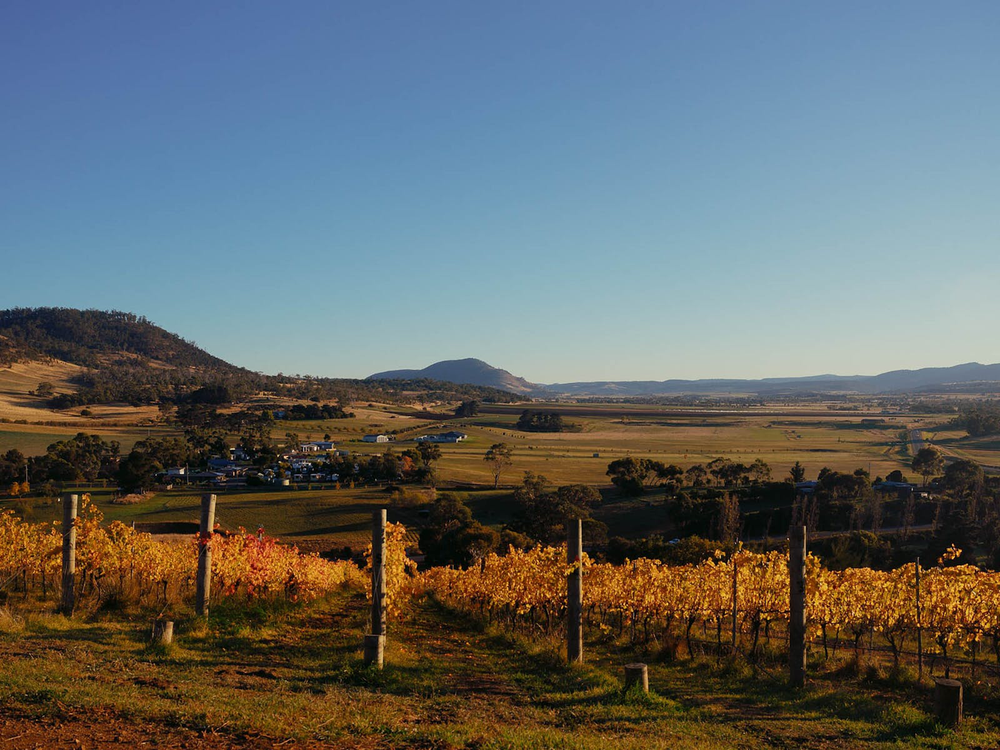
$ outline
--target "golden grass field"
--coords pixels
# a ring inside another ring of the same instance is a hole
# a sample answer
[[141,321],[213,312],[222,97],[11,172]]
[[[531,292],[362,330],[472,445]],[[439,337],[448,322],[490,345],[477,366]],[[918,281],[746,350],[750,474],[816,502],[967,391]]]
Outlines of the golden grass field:
[[[370,432],[396,433],[392,449],[398,451],[414,446],[413,438],[425,433],[459,428],[470,436],[464,443],[443,445],[438,471],[441,481],[465,484],[492,484],[492,478],[482,456],[491,444],[505,441],[514,449],[514,464],[501,481],[505,484],[515,483],[525,470],[543,474],[554,483],[608,484],[605,472],[610,460],[631,455],[677,464],[683,468],[721,456],[748,463],[760,458],[771,466],[775,478],[782,478],[798,460],[812,477],[823,467],[846,471],[862,467],[882,475],[898,468],[906,471],[911,458],[905,432],[913,426],[926,426],[925,435],[953,456],[974,458],[984,463],[1000,463],[1000,441],[972,440],[957,432],[933,430],[934,417],[917,415],[886,416],[882,425],[862,424],[859,414],[790,408],[761,415],[752,410],[724,415],[648,407],[644,416],[623,418],[609,405],[606,414],[568,417],[577,429],[561,433],[525,433],[515,429],[516,414],[490,414],[458,420],[436,418],[445,413],[380,405],[356,405],[354,419],[277,422],[271,435],[281,443],[289,432],[304,441],[330,436],[339,446],[363,454],[385,451],[387,445],[364,443],[360,438]],[[95,418],[69,420],[66,414],[34,406],[37,422],[0,424],[0,453],[14,447],[29,455],[42,453],[51,442],[71,437],[82,430],[120,441],[124,451],[148,435],[180,434],[177,428],[150,423],[154,410],[112,406],[94,407]]]
[[[426,404],[419,407],[358,403],[351,407],[355,417],[339,420],[277,422],[271,436],[281,444],[291,432],[302,442],[330,436],[340,447],[364,455],[411,448],[417,435],[456,429],[468,433],[467,442],[441,445],[442,457],[436,466],[440,489],[459,489],[480,520],[498,526],[508,517],[510,492],[527,470],[545,476],[553,486],[582,482],[608,491],[607,465],[612,460],[631,455],[676,464],[684,468],[721,457],[748,464],[759,458],[771,466],[774,479],[783,479],[796,461],[803,463],[810,479],[824,467],[847,472],[861,467],[879,477],[897,468],[910,475],[911,448],[908,431],[919,428],[925,439],[954,458],[970,458],[990,467],[1000,464],[1000,439],[974,439],[947,427],[941,415],[868,413],[842,410],[837,404],[816,403],[712,410],[649,405],[551,404],[540,408],[562,410],[573,429],[560,433],[523,433],[514,426],[524,405],[488,406],[475,418],[452,419],[453,404]],[[28,394],[43,379],[54,383],[57,390],[70,388],[71,366],[35,364],[0,369],[0,454],[14,447],[31,456],[44,453],[48,445],[84,430],[121,443],[123,452],[145,437],[179,435],[179,427],[160,424],[156,407],[133,408],[126,405],[94,406],[90,418],[81,417],[79,408],[60,411],[48,409],[44,400]],[[266,526],[269,533],[299,541],[325,539],[331,544],[363,544],[371,509],[390,504],[383,488],[316,488],[220,493],[220,522],[228,528]],[[196,520],[198,491],[173,490],[134,506],[111,506],[109,496],[94,494],[110,522]],[[662,518],[654,518],[644,502],[607,493],[601,514],[612,530],[627,534],[664,531]],[[505,442],[513,448],[513,465],[503,473],[499,492],[492,492],[493,477],[483,457],[490,444]],[[396,442],[388,444],[363,443],[362,435],[375,432],[394,434]],[[40,502],[33,511],[37,518],[55,518],[54,508]],[[393,511],[404,523],[416,520],[402,507]]]
[[[412,446],[412,437],[429,431],[460,429],[470,436],[464,443],[443,445],[439,473],[444,481],[483,484],[493,482],[482,456],[492,443],[505,442],[514,448],[514,464],[502,481],[514,483],[525,470],[543,474],[554,483],[609,484],[605,472],[609,461],[630,455],[655,459],[685,467],[721,456],[748,463],[760,458],[770,465],[776,478],[782,478],[797,460],[804,464],[812,476],[824,466],[839,470],[871,469],[874,474],[884,474],[909,464],[909,449],[902,437],[911,421],[903,417],[887,417],[885,426],[862,426],[860,417],[831,412],[828,417],[797,416],[793,411],[786,416],[675,416],[660,416],[652,409],[648,418],[623,420],[611,412],[607,416],[570,418],[580,431],[557,433],[525,433],[515,429],[515,416],[489,415],[447,422],[414,420],[412,415],[371,416],[372,423],[408,431],[397,436],[396,451]],[[294,429],[300,437],[327,434],[350,449],[362,453],[381,452],[386,446],[357,442],[367,425],[355,420],[335,420],[319,423],[286,423],[274,432]]]

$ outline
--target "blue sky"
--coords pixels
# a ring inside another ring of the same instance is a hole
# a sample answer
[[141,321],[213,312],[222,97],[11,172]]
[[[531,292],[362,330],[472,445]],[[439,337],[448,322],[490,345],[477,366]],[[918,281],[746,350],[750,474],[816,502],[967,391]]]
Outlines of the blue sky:
[[472,355],[537,381],[871,373],[898,368],[1000,361],[1000,241],[1000,3],[914,2],[441,3],[7,3],[0,15],[0,171],[1,307],[51,305],[133,310],[235,363],[265,371],[351,377]]

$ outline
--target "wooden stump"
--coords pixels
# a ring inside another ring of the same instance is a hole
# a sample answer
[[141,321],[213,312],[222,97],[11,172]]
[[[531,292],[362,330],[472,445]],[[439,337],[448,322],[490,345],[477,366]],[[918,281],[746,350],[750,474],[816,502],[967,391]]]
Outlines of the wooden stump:
[[382,669],[384,664],[384,650],[385,636],[380,634],[369,634],[364,636],[364,664],[369,665],[375,664],[377,668]]
[[934,699],[936,716],[941,724],[950,727],[956,727],[963,720],[963,688],[962,683],[956,680],[939,678],[935,680]]
[[647,693],[649,689],[648,682],[648,669],[646,663],[632,663],[625,665],[624,670],[625,674],[624,689],[627,691],[634,686],[640,686],[642,692]]
[[174,622],[169,620],[158,619],[153,622],[152,639],[153,645],[168,645],[172,643]]

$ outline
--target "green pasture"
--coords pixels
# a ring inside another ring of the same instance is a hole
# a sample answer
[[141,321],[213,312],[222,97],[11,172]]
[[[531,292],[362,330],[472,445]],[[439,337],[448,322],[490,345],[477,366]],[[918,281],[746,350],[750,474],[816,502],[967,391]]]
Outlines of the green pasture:
[[82,425],[78,427],[0,423],[0,455],[13,448],[28,456],[45,454],[48,446],[58,441],[70,439],[80,432],[99,435],[106,440],[118,440],[123,452],[128,452],[137,441],[144,440],[148,436],[173,436],[181,434],[181,429],[174,427],[116,426],[94,426]]
[[440,476],[457,482],[488,483],[492,479],[482,455],[493,442],[506,442],[514,448],[514,464],[502,479],[504,483],[515,482],[524,471],[540,473],[557,483],[608,484],[606,472],[609,461],[631,455],[673,463],[685,468],[721,457],[749,464],[759,458],[770,465],[776,479],[783,477],[797,460],[806,466],[808,475],[813,478],[824,467],[845,471],[870,467],[874,474],[884,474],[909,464],[896,430],[864,429],[837,422],[802,425],[761,418],[706,420],[702,418],[659,424],[596,419],[580,420],[581,431],[562,433],[522,433],[511,424],[474,419],[461,426],[471,437],[461,444],[441,446]]
[[[490,472],[482,457],[490,444],[506,442],[514,448],[514,464],[502,479],[502,485],[516,483],[525,471],[539,472],[557,484],[582,483],[607,486],[606,468],[611,460],[631,455],[677,464],[684,468],[720,457],[747,463],[759,458],[770,465],[776,479],[784,476],[796,461],[803,463],[812,478],[824,467],[848,472],[861,467],[883,476],[896,468],[907,469],[910,459],[908,446],[900,439],[908,424],[900,417],[881,425],[862,423],[861,416],[832,412],[827,417],[806,415],[756,416],[749,409],[746,416],[679,415],[676,408],[645,407],[641,416],[621,417],[608,405],[609,416],[591,415],[566,417],[575,429],[561,433],[527,433],[516,429],[517,408],[506,414],[485,414],[467,419],[442,421],[416,419],[408,415],[396,424],[384,411],[364,419],[282,423],[274,429],[275,438],[294,431],[302,440],[329,434],[339,447],[365,454],[385,452],[387,445],[362,443],[359,438],[369,432],[400,430],[390,447],[398,452],[415,445],[411,439],[423,433],[452,429],[464,430],[470,438],[459,444],[444,444],[437,472],[442,482],[492,485]],[[588,409],[599,410],[597,405],[587,405]]]
[[[262,525],[267,534],[294,543],[305,543],[311,548],[364,547],[370,540],[372,510],[386,507],[390,521],[402,523],[411,531],[410,538],[415,542],[423,521],[419,511],[426,506],[410,487],[411,497],[401,502],[383,488],[346,488],[340,489],[287,489],[279,491],[247,490],[236,492],[217,491],[216,520],[224,530],[236,531],[241,527],[252,532]],[[92,503],[102,512],[105,522],[120,521],[125,523],[198,522],[201,492],[176,490],[159,493],[138,504],[118,505],[113,503],[113,489],[69,487],[65,491],[90,494]],[[602,505],[595,510],[594,516],[609,525],[609,534],[633,537],[656,533],[669,534],[672,529],[660,493],[637,498],[626,498],[606,488]],[[452,489],[438,488],[438,495],[449,491],[468,505],[478,521],[499,530],[512,519],[513,497],[511,489]],[[61,521],[61,505],[54,499],[36,498],[27,511],[21,501],[0,498],[0,510],[13,509],[35,522]]]
[[[263,491],[217,492],[216,522],[223,528],[234,532],[241,527],[253,532],[262,524],[267,534],[293,542],[300,540],[323,540],[331,546],[363,546],[370,540],[371,514],[377,508],[390,507],[389,519],[416,528],[419,519],[415,508],[394,508],[389,493],[381,488]],[[91,500],[102,511],[106,522],[119,521],[126,523],[174,522],[179,521],[195,522],[199,520],[201,491],[169,491],[159,493],[140,503],[129,505],[112,504],[113,493],[109,490],[90,490]],[[62,518],[58,502],[38,499],[33,506],[29,517],[35,521],[54,521]],[[23,507],[13,500],[0,500],[0,509]]]

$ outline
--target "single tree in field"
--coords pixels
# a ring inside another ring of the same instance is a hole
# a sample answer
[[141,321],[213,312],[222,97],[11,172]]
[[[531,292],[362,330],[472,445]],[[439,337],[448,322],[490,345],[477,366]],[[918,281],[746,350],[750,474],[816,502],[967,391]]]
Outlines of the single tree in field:
[[703,486],[708,476],[708,472],[704,466],[700,464],[695,464],[688,468],[684,475],[691,486],[698,487]]
[[925,447],[920,449],[913,459],[911,466],[912,470],[923,476],[924,486],[927,485],[929,477],[934,475],[940,473],[944,465],[944,460],[942,454],[937,448],[931,447]]
[[951,491],[959,496],[967,496],[981,489],[984,481],[984,473],[982,467],[970,460],[963,459],[954,462],[948,466],[944,473],[944,484]]
[[469,401],[463,401],[455,410],[455,415],[458,417],[473,417],[478,415],[480,410],[480,402],[476,400]]
[[730,465],[732,463],[729,459],[722,457],[718,457],[707,464],[707,470],[720,486],[725,483],[727,477],[731,476]]
[[500,478],[503,472],[512,465],[512,450],[510,446],[502,442],[493,445],[487,450],[483,460],[487,462],[494,477],[494,488],[498,487]]
[[648,459],[638,459],[631,456],[617,459],[609,463],[606,475],[612,477],[611,482],[628,496],[638,496],[643,493],[646,481],[651,476],[656,476],[652,472],[653,463]]
[[417,451],[425,468],[430,468],[432,462],[440,459],[442,454],[441,449],[438,445],[426,442],[417,443]]
[[793,483],[797,483],[805,481],[805,467],[797,460],[790,470],[790,475]]
[[771,480],[771,469],[769,465],[758,457],[750,466],[749,469],[751,479],[755,482],[762,483]]

